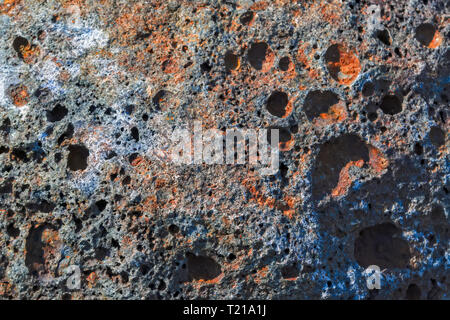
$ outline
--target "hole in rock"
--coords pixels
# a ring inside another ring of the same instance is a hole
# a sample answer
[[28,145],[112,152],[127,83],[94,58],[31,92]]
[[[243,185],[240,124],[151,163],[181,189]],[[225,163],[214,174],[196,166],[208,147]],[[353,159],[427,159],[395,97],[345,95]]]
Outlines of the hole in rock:
[[227,258],[229,261],[232,261],[236,259],[236,255],[232,253],[230,253]]
[[139,142],[139,132],[137,128],[138,127],[133,127],[131,130],[131,137],[137,142]]
[[11,159],[17,161],[19,161],[27,163],[29,160],[26,150],[22,148],[13,148],[13,149],[11,152]]
[[245,25],[249,25],[252,21],[254,17],[254,12],[250,11],[247,11],[240,16],[240,20],[241,24]]
[[390,46],[392,42],[391,39],[390,35],[388,31],[389,30],[383,29],[385,30],[377,30],[376,32],[376,36],[381,42],[387,46]]
[[12,193],[13,189],[13,183],[12,185],[11,181],[7,181],[0,185],[0,194],[7,194]]
[[23,59],[23,55],[22,50],[27,47],[29,46],[29,42],[26,38],[19,36],[15,38],[13,42],[13,47],[14,49],[17,53],[19,57],[19,58]]
[[46,200],[41,200],[43,201],[35,202],[30,202],[26,203],[25,207],[29,210],[30,213],[42,212],[43,213],[49,213],[53,211],[56,206],[54,203],[49,202]]
[[199,256],[189,253],[187,255],[187,268],[190,281],[195,280],[211,280],[215,278],[221,274],[221,270],[220,266],[214,259],[204,256],[199,255]]
[[95,249],[95,258],[100,261],[104,260],[108,255],[109,257],[109,250],[105,248],[101,247],[99,247]]
[[122,184],[125,185],[129,185],[131,182],[131,178],[130,176],[126,176],[122,181]]
[[429,133],[429,137],[433,145],[437,148],[438,148],[445,144],[445,133],[441,128],[437,126],[432,126]]
[[57,104],[51,111],[47,111],[46,113],[47,119],[49,122],[56,122],[61,121],[68,113],[68,109],[63,106],[59,104]]
[[434,38],[437,30],[435,26],[433,24],[429,23],[425,23],[418,26],[415,31],[415,37],[422,45],[427,47],[430,45]]
[[274,91],[270,96],[267,101],[267,103],[266,107],[269,113],[275,116],[280,117],[284,117],[286,114],[286,108],[288,104],[288,95],[285,93],[281,91]]
[[373,95],[375,89],[374,84],[370,81],[369,81],[364,84],[362,91],[363,96],[367,97]]
[[36,275],[44,271],[45,266],[44,251],[43,249],[44,245],[42,241],[42,236],[45,230],[54,230],[53,226],[46,224],[43,225],[31,227],[28,235],[26,239],[25,248],[26,252],[25,259],[25,264],[31,274]]
[[385,114],[394,115],[401,112],[402,110],[402,102],[397,96],[393,95],[387,95],[383,97],[383,98],[380,105],[380,108]]
[[8,225],[7,229],[7,233],[10,237],[15,238],[19,236],[20,235],[20,231],[19,229],[15,227],[13,223],[12,223]]
[[167,97],[168,93],[168,92],[164,90],[161,90],[157,92],[153,98],[152,101],[156,109],[157,110],[161,110],[161,105],[165,98]]
[[410,284],[407,289],[406,294],[406,299],[409,300],[419,300],[421,297],[421,291],[420,287],[415,284]]
[[98,208],[99,212],[101,212],[105,209],[107,205],[107,201],[106,201],[102,199],[103,200],[100,200],[96,202],[95,203],[96,207]]
[[175,234],[179,232],[180,229],[179,228],[177,225],[172,224],[168,227],[168,231],[172,234]]
[[332,139],[326,142],[321,146],[312,174],[312,190],[313,198],[320,200],[326,195],[330,193],[337,185],[339,180],[341,170],[351,161],[363,160],[365,162],[369,160],[369,151],[367,146],[363,140],[359,136],[352,134],[348,134]]
[[227,51],[224,57],[224,59],[225,67],[229,70],[234,70],[238,69],[239,65],[239,60],[238,56],[234,54],[230,51]]
[[264,63],[269,50],[270,50],[268,45],[264,42],[258,42],[252,44],[248,52],[248,59],[251,66],[257,70],[262,70],[263,66]]
[[125,112],[127,115],[131,115],[133,112],[135,108],[135,107],[136,106],[132,105],[129,104],[125,106]]
[[319,116],[323,113],[327,113],[330,107],[338,103],[339,101],[338,95],[333,92],[328,90],[326,91],[314,90],[316,91],[310,91],[307,95],[304,102],[303,109],[307,117],[310,121]]
[[88,164],[87,162],[89,154],[89,150],[83,145],[70,145],[69,148],[69,152],[67,164],[70,170],[75,171],[81,170],[85,170],[86,169]]
[[375,112],[370,112],[368,115],[368,119],[372,122],[376,120],[378,118],[378,114]]
[[388,222],[365,228],[359,232],[359,237],[355,240],[354,251],[355,259],[357,260],[358,264],[365,268],[371,265],[376,265],[383,269],[402,268],[406,268],[409,262],[411,256],[409,246],[407,242],[401,238],[401,230],[392,223]]
[[212,67],[208,62],[205,62],[200,65],[201,71],[205,73],[209,73],[211,71]]
[[287,71],[289,68],[291,63],[290,58],[286,56],[286,57],[281,58],[279,62],[279,69],[282,71]]
[[414,147],[414,151],[418,156],[419,154],[419,156],[423,154],[423,148],[421,144],[417,142],[418,143],[415,143]]
[[283,266],[281,270],[282,277],[285,279],[292,279],[297,278],[299,274],[299,270],[296,264],[294,262],[294,264]]

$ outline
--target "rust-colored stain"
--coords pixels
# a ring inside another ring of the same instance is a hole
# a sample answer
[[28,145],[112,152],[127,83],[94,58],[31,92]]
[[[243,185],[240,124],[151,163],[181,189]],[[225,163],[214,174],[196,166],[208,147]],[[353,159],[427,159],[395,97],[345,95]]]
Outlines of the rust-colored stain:
[[29,100],[29,96],[28,89],[25,85],[21,85],[11,88],[10,95],[13,101],[13,104],[18,107],[21,107],[27,104]]
[[349,174],[349,170],[352,166],[356,166],[360,168],[363,166],[364,162],[361,158],[360,160],[356,161],[351,161],[347,163],[340,173],[339,180],[337,185],[332,191],[331,195],[334,197],[338,197],[346,194],[352,183],[352,182],[351,178]]
[[2,4],[0,4],[0,14],[3,14],[12,15],[13,12],[12,11],[20,4],[21,0],[4,0]]
[[342,13],[342,4],[340,1],[334,0],[330,2],[326,1],[319,1],[314,3],[314,5],[318,6],[321,15],[324,20],[331,24],[337,24],[341,21]]
[[287,141],[285,141],[279,142],[279,147],[280,151],[288,151],[292,149],[295,144],[295,140],[293,135],[291,135],[290,139]]
[[290,99],[287,104],[285,108],[285,113],[280,117],[283,118],[287,118],[292,112],[294,107],[293,104],[293,99]]
[[330,60],[327,64],[329,71],[334,79],[343,85],[349,85],[354,82],[361,70],[361,65],[359,60],[355,53],[351,50],[343,45],[339,44],[338,43],[337,47],[339,58]]
[[269,5],[269,1],[260,1],[258,2],[257,2],[250,7],[251,10],[257,11],[261,11],[266,9]]
[[261,281],[267,277],[269,273],[269,270],[267,266],[265,266],[258,270],[257,271],[253,278],[256,283],[261,283]]
[[216,277],[216,278],[208,280],[201,279],[197,280],[198,284],[202,285],[203,284],[216,284],[220,283],[220,281],[224,278],[225,274],[223,272]]
[[293,277],[291,278],[285,278],[282,280],[289,281],[295,281],[299,278],[297,277]]
[[[350,167],[354,166],[362,168],[364,164],[364,160],[361,159],[357,161],[350,161],[341,169],[337,186],[333,189],[331,193],[332,197],[337,197],[345,195],[348,191],[353,181],[349,173]],[[369,165],[377,174],[381,174],[388,166],[389,162],[383,153],[378,149],[370,145],[368,146],[369,152]]]
[[388,160],[383,154],[380,150],[372,146],[369,146],[369,156],[370,160],[369,161],[370,165],[378,174],[382,172],[389,166],[389,162]]
[[273,66],[275,58],[276,57],[274,51],[268,45],[265,58],[262,64],[262,67],[261,72],[263,72],[265,73],[271,70]]
[[285,215],[289,218],[293,218],[295,215],[295,208],[294,210],[295,203],[299,201],[299,200],[293,197],[287,196],[282,200],[278,200],[271,197],[265,196],[265,189],[262,187],[258,187],[255,182],[255,178],[249,178],[243,179],[242,183],[246,188],[252,196],[252,200],[259,204],[258,205],[262,207],[266,207],[279,210]]
[[432,40],[428,46],[429,48],[434,49],[435,49],[440,46],[443,40],[443,38],[441,34],[437,29],[434,35]]
[[28,64],[32,64],[38,57],[40,53],[40,51],[39,47],[34,45],[29,44],[26,46],[21,46],[20,48],[20,52],[23,58],[24,62]]
[[348,114],[345,107],[341,104],[337,104],[330,107],[327,113],[321,113],[318,119],[314,121],[317,124],[328,124],[341,122],[348,118]]
[[12,285],[8,282],[6,282],[2,281],[1,283],[0,281],[0,296],[6,296],[10,294],[11,294],[12,289]]
[[95,272],[91,272],[86,279],[91,286],[95,284],[98,279],[98,277],[96,273]]
[[[298,48],[296,59],[304,65],[305,70],[307,70],[308,74],[311,79],[317,79],[319,75],[319,71],[315,69],[312,65],[312,61],[314,54],[314,49],[310,48],[309,44],[305,43]],[[308,50],[309,54],[308,54],[304,51]]]

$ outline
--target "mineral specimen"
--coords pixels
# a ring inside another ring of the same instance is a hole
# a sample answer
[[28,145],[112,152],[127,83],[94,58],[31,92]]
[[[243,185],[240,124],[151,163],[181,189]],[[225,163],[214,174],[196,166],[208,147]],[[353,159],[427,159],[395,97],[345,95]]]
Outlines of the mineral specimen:
[[[449,1],[437,0],[323,0],[188,0],[0,0],[0,299],[449,299],[449,100],[450,94]],[[196,120],[202,122],[202,129],[279,129],[279,169],[272,175],[263,175],[247,161],[243,164],[173,164],[170,153],[172,131],[191,128]],[[370,290],[366,270],[372,266],[380,267],[380,288]]]

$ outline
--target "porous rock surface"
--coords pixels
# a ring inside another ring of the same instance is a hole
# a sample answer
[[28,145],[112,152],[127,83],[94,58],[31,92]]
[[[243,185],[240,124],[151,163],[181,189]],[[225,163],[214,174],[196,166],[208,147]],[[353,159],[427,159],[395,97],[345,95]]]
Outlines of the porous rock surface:
[[[449,97],[450,93],[449,2],[439,0],[277,1],[59,0],[0,0],[0,298],[5,299],[408,299],[449,299]],[[280,170],[273,176],[262,176],[249,165],[175,165],[166,159],[167,133],[190,125],[197,119],[206,128],[279,128],[281,132]],[[365,269],[374,264],[382,270],[381,289],[367,289]],[[73,265],[81,269],[81,288],[70,289],[67,284]]]

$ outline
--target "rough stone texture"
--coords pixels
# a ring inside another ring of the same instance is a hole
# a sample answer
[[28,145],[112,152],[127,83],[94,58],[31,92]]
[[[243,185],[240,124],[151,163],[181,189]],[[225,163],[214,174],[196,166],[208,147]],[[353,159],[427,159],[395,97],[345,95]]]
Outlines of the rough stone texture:
[[[190,299],[256,299],[449,299],[449,97],[450,93],[449,2],[440,0],[285,1],[49,0],[0,0],[0,298],[5,299]],[[249,165],[203,165],[177,166],[166,160],[166,132],[193,124],[193,120],[201,120],[205,128],[282,128],[281,168],[275,176],[262,176]],[[381,290],[367,290],[364,269],[374,263],[383,269]],[[69,290],[66,285],[71,264],[81,267],[81,290]]]

